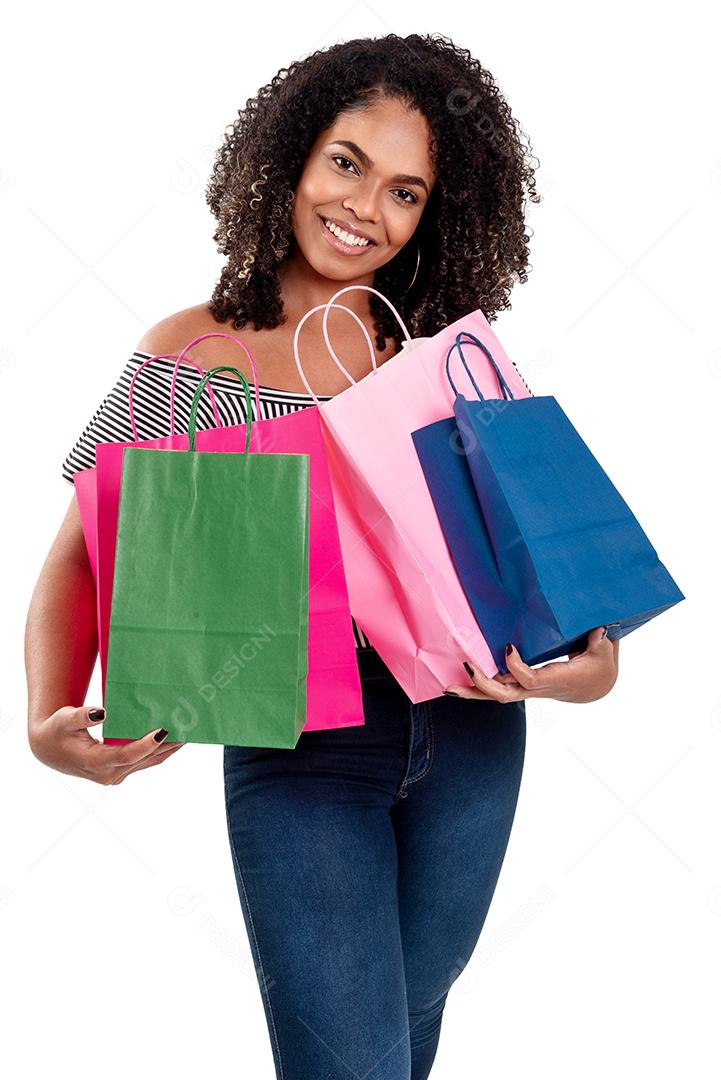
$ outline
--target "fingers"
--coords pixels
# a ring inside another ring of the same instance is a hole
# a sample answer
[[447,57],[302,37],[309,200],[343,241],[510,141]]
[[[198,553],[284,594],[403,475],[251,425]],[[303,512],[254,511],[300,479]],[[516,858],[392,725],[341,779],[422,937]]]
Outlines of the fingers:
[[96,707],[85,707],[85,711],[87,715],[87,723],[84,725],[87,727],[101,723],[105,720],[106,713],[103,707],[98,706]]
[[446,688],[452,695],[469,699],[484,700],[494,700],[502,702],[520,700],[528,696],[527,689],[520,680],[516,671],[511,671],[509,662],[509,673],[492,678],[487,677],[480,668],[475,667],[465,660],[464,666],[474,683],[473,687],[453,685]]
[[86,730],[103,722],[105,718],[105,710],[98,706],[86,706],[80,707],[67,706],[59,708],[52,717],[63,732],[72,732]]
[[140,767],[159,763],[186,743],[180,742],[166,743],[167,730],[163,728],[153,729],[142,737],[119,746],[105,744],[93,738],[87,729],[100,723],[105,719],[105,711],[99,707],[86,707],[79,709],[60,710],[67,714],[63,719],[64,724],[76,731],[85,728],[90,743],[83,745],[86,772],[101,783],[115,783]]
[[151,755],[132,767],[123,769],[114,769],[107,782],[112,786],[119,784],[128,776],[132,773],[156,766],[171,756],[186,744],[182,743],[173,743],[166,747],[165,746],[155,754]]
[[506,661],[509,671],[521,686],[528,690],[538,691],[545,682],[538,674],[536,670],[524,663],[516,647],[512,643],[508,643],[506,647]]
[[[59,725],[64,732],[86,731],[103,723],[106,717],[105,709],[100,706],[87,706],[76,708],[68,706],[57,711],[56,716]],[[92,741],[108,755],[115,752],[126,751],[125,756],[118,759],[118,764],[127,764],[155,751],[162,740],[154,741],[154,736],[166,729],[156,728],[140,739],[136,740],[122,747],[107,746],[94,740]]]
[[[130,773],[159,764],[181,748],[185,743],[157,744],[150,733],[141,739],[120,747],[107,747],[97,743],[100,754],[94,755],[91,767],[96,780],[102,784],[116,785],[122,782]],[[145,744],[138,750],[139,743]],[[152,748],[147,750],[148,745]]]
[[595,649],[606,639],[606,626],[601,626],[591,629],[588,633],[587,651]]
[[159,749],[168,746],[186,745],[182,743],[166,743],[167,730],[163,728],[156,728],[139,738],[120,746],[99,744],[99,748],[105,756],[108,762],[120,766],[134,766],[144,759],[157,753]]
[[[533,668],[526,664],[513,644],[508,642],[506,649],[507,674],[498,673],[493,678],[489,678],[479,669],[464,660],[464,667],[473,681],[473,687],[453,685],[446,688],[447,693],[463,698],[494,700],[504,702],[532,697],[556,697],[560,700],[596,700],[593,696],[579,697],[579,687],[582,675],[588,666],[585,661],[580,665],[555,661]],[[568,653],[569,661],[585,656],[595,669],[607,659],[605,651],[610,646],[610,662],[617,676],[618,641],[609,641],[606,636],[607,627],[603,625],[588,631],[586,649]],[[589,692],[596,692],[593,686]]]
[[186,743],[166,743],[162,740],[156,741],[154,735],[166,729],[157,729],[140,738],[121,746],[107,746],[103,744],[97,744],[102,757],[102,764],[110,769],[134,769],[145,761],[149,762],[162,754],[167,749],[178,749]]
[[499,698],[486,694],[474,687],[470,688],[465,686],[455,685],[450,685],[445,689],[444,693],[451,696],[463,698],[471,700],[497,700]]

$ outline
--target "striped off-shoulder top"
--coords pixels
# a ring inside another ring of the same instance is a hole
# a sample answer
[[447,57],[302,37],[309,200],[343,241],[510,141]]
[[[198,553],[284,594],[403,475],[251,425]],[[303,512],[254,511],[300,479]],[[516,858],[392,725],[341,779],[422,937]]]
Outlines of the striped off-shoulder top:
[[[95,449],[97,443],[133,441],[128,395],[131,380],[138,367],[152,355],[136,350],[127,362],[119,378],[99,406],[62,463],[62,477],[72,485],[75,472],[96,466]],[[170,434],[170,392],[175,360],[159,358],[146,365],[133,386],[133,412],[139,441],[158,438]],[[246,423],[246,403],[242,383],[233,376],[215,375],[212,381],[214,397],[223,426]],[[261,416],[256,416],[255,400],[252,394],[253,419],[270,419],[316,404],[310,395],[284,391],[258,385]],[[188,432],[190,420],[190,406],[201,375],[197,369],[189,364],[179,366],[175,389],[175,432]],[[217,426],[208,394],[200,398],[197,414],[197,428],[201,430]],[[353,619],[353,632],[357,649],[371,649],[373,645]],[[319,401],[330,400],[330,396],[318,394]]]

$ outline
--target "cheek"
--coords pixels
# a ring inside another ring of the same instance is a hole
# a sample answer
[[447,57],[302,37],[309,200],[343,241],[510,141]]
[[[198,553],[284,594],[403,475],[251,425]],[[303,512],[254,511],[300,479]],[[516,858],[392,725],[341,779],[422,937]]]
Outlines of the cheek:
[[387,217],[386,222],[386,230],[389,244],[394,247],[400,248],[410,241],[416,230],[420,216],[409,211],[404,214],[398,214]]
[[337,200],[338,194],[331,177],[324,170],[308,169],[301,178],[296,190],[295,201],[304,211],[311,212],[320,206],[327,205]]

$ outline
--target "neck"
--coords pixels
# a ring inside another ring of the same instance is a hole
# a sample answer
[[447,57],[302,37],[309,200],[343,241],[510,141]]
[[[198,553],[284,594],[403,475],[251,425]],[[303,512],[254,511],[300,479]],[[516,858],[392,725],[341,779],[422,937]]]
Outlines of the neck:
[[[359,285],[374,286],[374,272],[346,279],[331,279],[320,274],[312,267],[297,248],[280,266],[278,272],[284,309],[290,321],[297,322],[308,310],[322,304],[326,304],[335,293],[346,286]],[[362,319],[368,319],[370,314],[370,298],[372,294],[363,289],[357,289],[343,294],[335,302],[348,308]],[[337,311],[337,316],[342,316],[346,313]],[[330,310],[329,319],[333,314],[333,309]]]

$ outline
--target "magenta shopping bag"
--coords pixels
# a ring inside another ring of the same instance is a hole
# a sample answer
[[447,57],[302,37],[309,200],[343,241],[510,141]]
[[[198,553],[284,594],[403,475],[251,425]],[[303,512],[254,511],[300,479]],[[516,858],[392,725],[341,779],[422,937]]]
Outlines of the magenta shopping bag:
[[[315,311],[324,310],[323,333],[332,357],[353,385],[326,403],[318,403],[324,426],[352,614],[414,704],[439,696],[449,684],[470,685],[462,663],[466,659],[491,677],[499,671],[459,580],[412,439],[412,431],[453,414],[454,396],[445,374],[445,358],[459,331],[470,331],[489,346],[518,398],[531,396],[480,310],[469,313],[433,337],[412,342],[398,312],[378,291],[367,286],[349,286],[303,316],[296,329],[294,348],[297,367],[308,391],[315,396],[303,372],[298,352],[298,335],[305,320]],[[398,353],[376,369],[372,343],[360,321],[347,307],[366,335],[374,368],[365,378],[355,383],[333,351],[327,334],[327,313],[339,295],[357,287],[380,295],[397,315],[410,347]],[[493,374],[480,365],[477,380],[490,396],[493,392]]]
[[[103,687],[105,683],[105,670],[107,655],[107,632],[109,623],[114,559],[114,535],[111,549],[106,542],[101,548],[99,542],[97,478],[97,466],[75,472],[73,479],[89,561],[95,582],[97,601],[97,628]],[[132,393],[137,374],[137,370],[131,380],[129,391],[129,409],[132,430],[137,439],[132,403]],[[220,426],[221,420],[210,383],[206,386],[210,395],[216,423]],[[155,355],[140,367],[153,360],[162,359],[179,359],[176,354]],[[185,362],[193,365],[200,373],[204,369],[188,358]],[[258,393],[256,388],[256,409],[258,409]],[[123,446],[137,444],[124,442]],[[173,415],[171,402],[171,420]]]
[[[310,407],[280,417],[252,422],[250,452],[263,453],[307,453],[310,458],[310,521],[307,716],[303,731],[364,725],[361,688],[333,494],[318,408]],[[142,441],[97,444],[96,470],[99,600],[104,650],[100,652],[104,686],[123,449],[128,446],[176,449],[187,449],[188,434],[183,433]],[[197,431],[196,446],[199,451],[236,451],[245,449],[246,424]],[[191,341],[176,358],[178,367],[188,350],[208,337],[224,337],[241,345],[251,361],[256,385],[256,415],[260,414],[255,364],[241,340],[223,333],[210,333]],[[159,357],[152,357],[139,366],[131,381],[130,394],[136,377],[145,365]],[[135,428],[131,402],[131,425]]]

